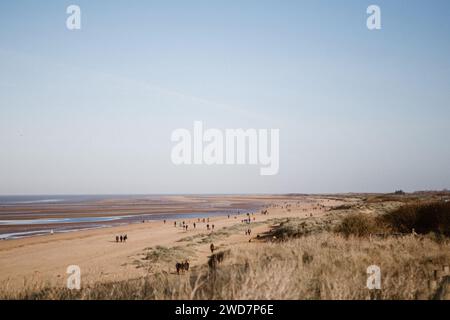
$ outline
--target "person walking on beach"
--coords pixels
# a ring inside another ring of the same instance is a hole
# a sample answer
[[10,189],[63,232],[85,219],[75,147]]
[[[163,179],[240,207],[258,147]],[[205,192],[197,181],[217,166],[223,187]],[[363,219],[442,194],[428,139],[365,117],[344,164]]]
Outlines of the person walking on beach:
[[125,243],[127,239],[127,235],[125,234],[123,239],[124,241]]
[[119,241],[119,237],[120,236],[116,235],[116,243],[120,242]]
[[214,230],[214,224],[212,224],[212,230]]
[[123,237],[124,236],[120,235],[120,242],[123,242]]
[[176,227],[176,221],[174,221],[174,227]]
[[215,249],[214,245],[212,242],[210,246],[211,253],[213,253]]
[[195,230],[196,227],[196,223],[194,221],[193,226]]
[[207,229],[209,232],[210,228],[209,224],[207,224],[207,225]]

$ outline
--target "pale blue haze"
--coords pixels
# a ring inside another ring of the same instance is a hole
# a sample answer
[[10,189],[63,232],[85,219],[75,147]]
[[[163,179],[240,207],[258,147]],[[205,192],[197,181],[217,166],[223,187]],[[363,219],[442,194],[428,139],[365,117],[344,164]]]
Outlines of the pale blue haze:
[[[363,0],[322,1],[73,1],[0,1],[0,194],[211,193],[360,192],[388,192],[400,188],[408,191],[450,188],[450,0],[367,1]],[[277,176],[260,176],[257,166],[175,166],[170,162],[171,131],[181,127],[192,129],[193,120],[202,120],[208,128],[280,128],[280,170]],[[66,29],[66,6],[77,3],[82,9],[82,30],[73,32]],[[382,31],[369,31],[366,27],[366,7],[378,3],[382,13]]]

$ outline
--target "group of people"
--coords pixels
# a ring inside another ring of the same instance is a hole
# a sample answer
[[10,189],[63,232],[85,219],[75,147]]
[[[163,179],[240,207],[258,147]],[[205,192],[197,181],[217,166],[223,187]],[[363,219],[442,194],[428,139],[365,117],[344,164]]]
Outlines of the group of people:
[[185,271],[189,271],[189,262],[190,261],[186,260],[183,262],[177,262],[176,265],[175,264],[177,274],[181,273],[180,272],[180,271],[184,272]]
[[127,234],[123,235],[116,235],[116,237],[115,237],[117,244],[120,240],[120,242],[126,242],[128,237],[127,238]]
[[[215,227],[214,224],[209,224],[209,218],[205,219],[202,219],[202,221],[199,217],[197,223],[196,222],[193,222],[192,225],[195,230],[196,228],[198,223],[203,222],[208,222],[206,225],[208,231],[210,230],[214,230]],[[180,222],[174,221],[174,227],[178,227],[176,226],[183,228],[184,231],[187,231],[189,228],[189,224],[184,221]]]

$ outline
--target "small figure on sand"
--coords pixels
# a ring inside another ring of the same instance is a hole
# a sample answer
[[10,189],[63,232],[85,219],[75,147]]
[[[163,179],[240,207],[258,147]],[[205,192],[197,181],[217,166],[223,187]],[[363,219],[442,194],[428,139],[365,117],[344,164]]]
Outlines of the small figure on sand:
[[119,237],[120,236],[116,235],[116,240],[117,244],[119,241]]
[[120,235],[120,242],[123,242],[123,237],[124,236]]
[[210,246],[211,253],[213,253],[215,249],[214,245],[212,242]]
[[212,230],[214,230],[214,224],[212,224]]
[[175,264],[177,274],[181,273],[180,272],[181,270],[184,274],[184,271],[189,271],[189,261],[187,260],[184,261],[186,262],[177,262],[176,265]]
[[127,238],[127,234],[125,234],[123,238],[123,241],[126,242],[128,237]]
[[210,225],[208,223],[207,225],[207,229],[209,232],[210,228]]
[[194,221],[193,226],[195,230],[196,227],[196,223]]

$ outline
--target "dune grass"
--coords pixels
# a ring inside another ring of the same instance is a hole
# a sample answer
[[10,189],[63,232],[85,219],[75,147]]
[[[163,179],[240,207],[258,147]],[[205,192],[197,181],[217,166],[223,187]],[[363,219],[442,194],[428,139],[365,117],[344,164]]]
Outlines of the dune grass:
[[448,242],[439,243],[429,239],[418,240],[412,236],[398,239],[382,239],[373,241],[363,238],[346,238],[338,234],[322,233],[288,241],[272,243],[264,243],[241,250],[236,248],[229,252],[225,260],[213,269],[204,266],[180,276],[160,273],[133,280],[116,282],[85,287],[78,291],[46,287],[22,292],[0,298],[27,299],[262,299],[373,299],[373,291],[366,289],[367,267],[374,264],[381,267],[382,289],[377,292],[377,299],[431,299],[436,291],[429,286],[430,275],[437,269],[442,269],[450,260]]

